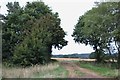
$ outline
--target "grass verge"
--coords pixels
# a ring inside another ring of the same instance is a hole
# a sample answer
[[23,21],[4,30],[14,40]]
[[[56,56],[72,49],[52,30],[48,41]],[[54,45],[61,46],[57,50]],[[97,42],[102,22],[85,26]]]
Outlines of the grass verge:
[[84,76],[86,74],[79,71],[80,70],[75,70],[75,73],[79,76]]
[[32,78],[35,73],[44,72],[53,70],[57,68],[58,66],[59,68],[59,64],[57,63],[49,63],[51,64],[43,65],[37,65],[29,67],[24,68],[18,67],[3,67],[2,72],[2,77],[5,78]]
[[117,77],[118,75],[118,70],[116,69],[111,68],[107,67],[102,67],[106,64],[102,65],[103,64],[96,65],[92,63],[79,62],[80,67],[89,69],[95,72],[96,72],[101,75],[107,77]]
[[63,76],[63,78],[67,76],[68,75],[68,71],[64,69],[64,68],[60,66],[58,62],[54,62],[56,63],[52,63],[45,65],[37,65],[29,67],[24,68],[18,67],[3,67],[2,72],[3,73],[2,77],[5,78],[62,78]]
[[68,71],[61,66],[59,65],[58,67],[52,70],[48,71],[47,70],[43,72],[41,72],[35,73],[34,78],[64,78],[68,76]]

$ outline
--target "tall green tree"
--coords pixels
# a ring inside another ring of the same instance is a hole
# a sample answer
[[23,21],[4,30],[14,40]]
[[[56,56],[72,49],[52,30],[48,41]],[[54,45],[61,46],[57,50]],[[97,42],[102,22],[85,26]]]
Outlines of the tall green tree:
[[[7,48],[4,47],[3,54],[5,54],[3,59],[7,59],[10,58],[15,64],[19,63],[21,65],[29,65],[41,63],[48,63],[50,60],[52,50],[52,46],[56,47],[54,48],[63,49],[61,48],[67,45],[67,42],[64,38],[66,34],[60,25],[60,19],[58,15],[58,13],[53,13],[51,9],[46,5],[45,6],[44,2],[31,2],[33,3],[27,2],[28,3],[24,6],[26,7],[20,7],[18,2],[14,2],[14,4],[12,3],[8,3],[8,14],[4,20],[4,21],[6,24],[3,28],[3,45],[5,45],[9,47]],[[8,56],[8,54],[11,54],[11,56]],[[6,42],[8,41],[9,43]]]
[[118,4],[114,2],[112,3],[107,2],[105,3],[98,3],[97,6],[92,8],[91,10],[87,11],[84,15],[80,17],[78,23],[76,25],[72,36],[73,36],[75,41],[78,42],[83,43],[87,45],[89,44],[89,45],[93,46],[94,51],[95,49],[96,54],[97,62],[101,62],[101,60],[100,56],[101,50],[104,51],[103,49],[109,49],[110,43],[114,42],[113,37],[114,39],[113,31],[114,33],[115,29],[116,29],[120,30],[119,29],[118,27],[116,28],[114,24],[116,24],[116,21],[118,20],[115,20],[116,16],[115,18],[116,9],[118,6]]

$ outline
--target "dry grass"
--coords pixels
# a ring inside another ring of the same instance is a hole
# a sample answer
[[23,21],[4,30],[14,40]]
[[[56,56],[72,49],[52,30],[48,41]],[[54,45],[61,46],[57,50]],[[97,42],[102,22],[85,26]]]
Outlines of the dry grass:
[[2,77],[5,78],[32,78],[32,76],[33,74],[41,72],[41,73],[45,71],[49,71],[54,69],[60,66],[58,65],[60,64],[54,63],[52,63],[47,65],[41,66],[43,65],[38,65],[27,68],[3,68],[2,73]]
[[[87,59],[75,58],[50,58],[53,59],[60,61],[82,61],[93,62],[97,60],[95,59]],[[111,62],[112,62],[111,58],[110,60],[106,60],[104,61]],[[117,60],[114,60],[114,62],[117,62]]]

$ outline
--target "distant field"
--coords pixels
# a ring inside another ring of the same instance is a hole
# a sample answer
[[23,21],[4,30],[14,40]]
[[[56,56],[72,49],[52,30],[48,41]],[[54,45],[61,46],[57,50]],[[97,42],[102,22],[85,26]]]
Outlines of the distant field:
[[[75,58],[50,58],[53,59],[60,61],[85,61],[90,62],[88,61],[93,62],[97,59],[87,59]],[[104,60],[108,62],[111,61],[112,63],[112,60]],[[117,60],[114,60],[114,62],[117,62]]]
[[65,60],[69,61],[73,60],[80,61],[95,61],[95,59],[86,59],[74,58],[52,58],[50,59],[55,59],[59,61],[67,61]]

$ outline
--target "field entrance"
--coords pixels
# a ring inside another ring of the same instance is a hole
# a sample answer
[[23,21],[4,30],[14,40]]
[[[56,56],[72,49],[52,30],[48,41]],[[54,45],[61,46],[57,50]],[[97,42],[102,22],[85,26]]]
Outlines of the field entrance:
[[69,74],[68,73],[68,78],[103,78],[103,77],[92,71],[84,68],[82,68],[76,64],[74,63],[76,62],[68,61],[62,61],[60,62],[63,67],[67,70],[68,70]]
[[59,61],[60,65],[64,67],[68,72],[68,78],[103,78],[103,76],[101,76],[90,70],[83,68],[76,64],[78,63],[75,62],[82,61],[95,61],[95,59],[87,59],[73,58],[51,58],[54,59],[58,61]]

